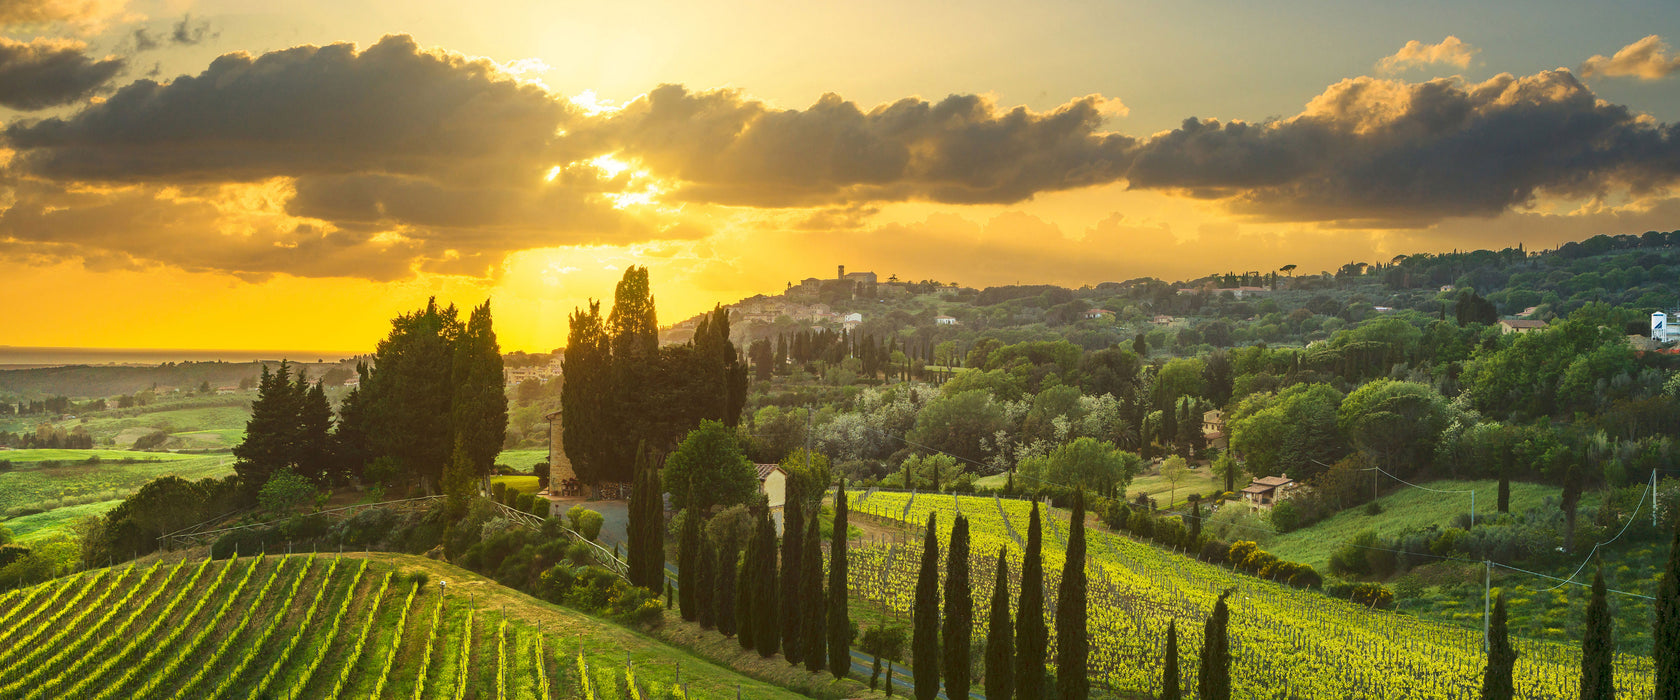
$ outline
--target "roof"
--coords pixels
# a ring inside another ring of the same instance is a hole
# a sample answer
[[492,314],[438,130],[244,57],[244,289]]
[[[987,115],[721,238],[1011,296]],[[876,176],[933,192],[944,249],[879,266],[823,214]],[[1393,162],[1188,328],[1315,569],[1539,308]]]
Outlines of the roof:
[[1294,480],[1289,478],[1280,476],[1281,477],[1261,477],[1255,478],[1252,482],[1253,485],[1260,485],[1270,487],[1275,487],[1294,483]]
[[1534,329],[1547,327],[1547,322],[1540,320],[1516,319],[1503,319],[1498,322],[1511,328],[1522,329]]
[[947,315],[939,315],[934,318],[941,320],[955,320],[954,317]]
[[1261,493],[1270,492],[1276,488],[1272,486],[1264,486],[1256,484],[1255,485],[1251,485],[1242,489],[1242,493]]
[[756,474],[756,478],[760,481],[764,481],[772,472],[782,472],[785,477],[786,473],[778,464],[755,464]]
[[1086,313],[1091,314],[1110,314],[1114,313],[1106,309],[1096,308],[1091,308],[1093,309],[1088,309]]

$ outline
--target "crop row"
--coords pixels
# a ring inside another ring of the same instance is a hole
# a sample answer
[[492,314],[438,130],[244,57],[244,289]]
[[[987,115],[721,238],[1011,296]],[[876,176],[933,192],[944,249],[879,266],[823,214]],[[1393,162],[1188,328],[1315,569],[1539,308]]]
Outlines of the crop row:
[[[234,667],[222,676],[221,680],[207,696],[222,697],[241,674],[246,666],[254,659],[274,627],[285,619],[285,614],[301,585],[308,577],[315,564],[315,556],[311,555],[299,569],[291,574],[292,584],[282,599],[268,611],[269,622],[239,658]],[[225,655],[237,647],[230,641],[238,639],[246,626],[255,619],[270,587],[279,577],[279,567],[275,573],[259,592],[233,630],[225,636],[224,643],[218,646],[177,694],[177,697],[188,696],[221,659]]]
[[[354,599],[355,590],[367,568],[368,560],[364,559],[353,578],[342,602],[320,643],[319,648],[307,663],[287,695],[288,699],[295,699],[302,691],[323,661],[342,622],[346,617]],[[305,636],[301,633],[294,636],[292,644],[294,645]],[[253,700],[260,695],[253,693]],[[282,653],[289,655],[289,649]],[[276,666],[283,666],[282,662]]]
[[[259,680],[250,696],[252,700],[260,697],[280,670],[285,667],[285,662],[298,641],[302,639],[322,600],[329,589],[340,559],[335,557],[329,564],[322,581],[304,615],[297,632],[284,646],[278,658]],[[286,617],[278,611],[272,618],[269,625],[251,647],[251,652],[242,657],[239,663],[228,675],[215,693],[216,697],[224,697],[233,679],[239,677],[247,666],[256,659],[264,643],[282,623]],[[300,576],[288,595],[288,599],[295,594],[305,577]]]
[[380,697],[392,670],[398,652],[402,643],[407,615],[420,588],[420,584],[416,582],[404,603],[398,618],[393,636],[373,693],[374,697]]
[[365,614],[366,619],[361,630],[356,636],[348,655],[340,669],[340,673],[331,690],[325,697],[329,700],[336,700],[349,682],[350,677],[365,648],[369,636],[377,620],[378,613],[393,576],[393,572],[387,572],[378,590],[371,599]]
[[[184,626],[178,629],[194,629],[198,630],[159,669],[143,661],[138,668],[148,670],[150,674],[140,688],[128,697],[143,698],[151,696],[153,692],[174,676],[190,657],[215,631],[223,617],[236,606],[244,589],[262,563],[263,556],[251,562],[232,592],[222,599],[222,603],[205,623],[194,626]],[[282,567],[277,566],[265,585],[271,585]],[[160,651],[170,648],[169,639],[159,647]],[[121,684],[106,690],[113,693]],[[109,697],[105,692],[100,697]]]
[[[149,568],[137,584],[127,587],[122,598],[114,604],[107,607],[104,615],[86,627],[85,633],[73,642],[64,646],[50,658],[33,664],[27,657],[17,668],[28,669],[28,673],[0,688],[0,698],[13,697],[24,688],[46,683],[45,676],[96,639],[101,641],[95,652],[115,639],[111,636],[101,637],[97,632],[107,629],[110,622],[117,614],[126,609],[133,598],[143,591],[150,590],[145,599],[133,609],[117,634],[126,629],[153,600],[164,592],[186,562],[181,562],[170,568],[164,579],[151,589],[146,588],[161,563]],[[37,651],[44,651],[51,647],[44,647]]]
[[145,651],[140,661],[131,664],[128,669],[117,681],[107,684],[107,694],[114,694],[116,688],[143,670],[148,662],[166,648],[168,643],[187,629],[185,622],[190,620],[213,599],[213,592],[218,590],[223,582],[238,562],[234,558],[221,567],[216,577],[201,594],[195,598],[196,602],[171,631],[164,643],[152,645],[148,642],[170,618],[170,614],[177,605],[189,599],[189,588],[173,599],[167,608],[154,618],[151,624],[92,672],[82,677],[80,681],[66,692],[64,696],[79,696],[80,692],[100,680],[119,663]]

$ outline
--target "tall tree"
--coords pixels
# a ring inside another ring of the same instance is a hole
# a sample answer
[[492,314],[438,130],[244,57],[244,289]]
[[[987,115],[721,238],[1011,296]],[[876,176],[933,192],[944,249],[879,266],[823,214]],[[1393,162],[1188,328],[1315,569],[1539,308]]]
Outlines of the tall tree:
[[507,400],[504,388],[503,362],[493,324],[489,300],[472,310],[456,341],[451,375],[455,383],[451,406],[451,429],[466,449],[474,469],[474,476],[482,480],[487,478],[505,441],[507,422]]
[[1083,489],[1077,489],[1075,494],[1066,548],[1066,557],[1058,591],[1057,612],[1057,671],[1056,692],[1059,700],[1085,700],[1089,695],[1088,664],[1087,588],[1085,568],[1086,558],[1085,525],[1085,499]]
[[611,347],[608,415],[614,427],[628,438],[609,442],[607,480],[626,481],[633,475],[634,446],[642,439],[660,449],[669,449],[664,437],[653,426],[656,417],[665,410],[663,397],[651,389],[664,385],[658,379],[660,361],[656,310],[646,267],[630,266],[615,288],[613,306],[605,324]]
[[985,695],[989,700],[1010,700],[1014,690],[1014,659],[1009,604],[1007,547],[1000,546],[997,557],[997,566],[991,603],[988,632],[986,640],[984,681]]
[[844,679],[850,670],[850,644],[852,637],[852,629],[847,602],[848,598],[848,507],[843,479],[836,486],[829,570],[826,629],[828,637],[828,670],[837,679]]
[[471,455],[462,438],[457,436],[450,463],[446,467],[443,475],[442,490],[448,498],[449,510],[456,519],[464,515],[473,497],[477,493],[474,469]]
[[699,542],[692,580],[695,617],[702,629],[713,629],[718,619],[717,612],[718,597],[714,583],[717,569],[717,551],[709,539],[703,539]]
[[1042,554],[1042,539],[1039,506],[1035,500],[1030,517],[1026,551],[1024,555],[1016,624],[1015,659],[1016,700],[1042,700],[1045,681],[1045,667],[1048,660],[1048,632],[1044,620],[1044,592]]
[[580,482],[593,485],[602,481],[611,473],[609,443],[613,438],[610,416],[611,394],[610,378],[611,346],[600,311],[600,302],[590,300],[587,311],[575,309],[571,317],[562,368],[565,378],[561,388],[561,414],[564,450]]
[[1579,697],[1583,700],[1612,700],[1616,697],[1613,675],[1614,640],[1613,633],[1613,622],[1608,604],[1606,586],[1603,575],[1603,565],[1600,559],[1592,588],[1591,597],[1587,608],[1582,651],[1582,668]]
[[327,488],[332,485],[334,471],[331,456],[331,442],[332,412],[321,381],[317,381],[310,385],[300,373],[294,389],[298,394],[298,438],[295,457],[298,473],[310,479],[319,487]]
[[1512,700],[1515,691],[1513,677],[1515,663],[1519,655],[1509,642],[1505,599],[1502,592],[1496,597],[1489,625],[1488,658],[1479,700]]
[[713,607],[718,631],[726,637],[738,634],[736,606],[739,600],[737,595],[739,566],[738,567],[739,551],[734,540],[727,540],[717,547],[715,561],[711,571],[714,581],[713,589],[714,597]]
[[1501,467],[1500,470],[1497,491],[1497,511],[1500,513],[1509,513],[1510,491],[1509,467]]
[[1230,700],[1230,664],[1228,630],[1229,611],[1227,599],[1233,591],[1228,590],[1220,595],[1211,614],[1205,624],[1204,642],[1198,676],[1198,698],[1202,700]]
[[700,541],[699,514],[693,509],[684,510],[684,516],[679,535],[678,574],[678,593],[681,615],[684,620],[694,621],[699,618],[696,575],[695,569],[698,564]]
[[754,585],[753,619],[756,626],[753,635],[754,646],[762,657],[768,658],[778,651],[781,629],[781,612],[778,582],[777,539],[774,526],[767,509],[761,511],[758,529],[758,554]]
[[943,676],[947,697],[960,699],[968,696],[971,683],[971,656],[973,609],[969,567],[969,524],[964,516],[958,515],[954,522],[947,554],[947,570],[944,585],[944,607],[945,611],[941,642],[944,654]]
[[[802,494],[799,479],[790,479],[786,481],[783,514],[783,533],[781,545],[780,585],[779,599],[790,605],[799,600],[804,590],[802,579],[805,569],[802,562],[804,528],[804,512],[805,500]],[[779,616],[783,655],[790,664],[797,664],[803,660],[802,639],[802,620],[800,615],[788,614]]]
[[758,599],[756,592],[759,571],[758,560],[767,555],[760,550],[760,540],[757,535],[756,524],[754,530],[746,535],[746,543],[744,552],[738,567],[739,573],[735,581],[735,600],[734,609],[735,629],[740,646],[744,649],[751,650],[756,648],[756,639],[759,629],[754,617],[754,607]]
[[435,490],[453,450],[454,344],[461,331],[454,305],[440,309],[432,298],[423,309],[397,317],[387,338],[379,343],[375,353],[374,370],[361,388],[369,401],[374,421],[372,433],[376,455],[396,458],[401,472],[390,477],[415,480],[427,491]]
[[1181,695],[1179,684],[1178,657],[1178,649],[1176,629],[1176,621],[1169,621],[1169,628],[1164,655],[1162,682],[1162,690],[1159,700],[1181,700]]
[[340,400],[330,448],[335,477],[340,480],[364,479],[366,465],[373,457],[370,417],[367,399],[362,394],[361,384],[368,382],[371,369],[364,362],[358,362],[357,371],[359,379],[358,386],[349,390]]
[[804,540],[804,550],[801,556],[803,592],[796,598],[807,611],[797,616],[803,620],[801,650],[807,670],[814,673],[824,670],[827,664],[826,641],[826,621],[827,615],[822,576],[823,575],[819,520],[814,513],[808,522]]
[[628,565],[631,584],[656,591],[663,589],[664,569],[664,541],[663,496],[658,468],[645,443],[638,446],[636,476],[628,509],[630,521],[627,532],[629,542]]
[[289,363],[282,361],[276,371],[271,373],[267,366],[263,364],[258,382],[258,396],[252,404],[252,414],[247,423],[244,440],[231,451],[235,457],[234,470],[239,475],[241,484],[253,495],[266,483],[272,474],[291,465],[298,422],[297,398],[293,390]]
[[914,692],[918,700],[935,700],[939,692],[940,671],[939,606],[939,591],[937,513],[930,513],[926,528],[913,608],[912,657]]
[[1659,586],[1655,604],[1655,625],[1653,631],[1653,653],[1657,693],[1656,700],[1680,700],[1680,528],[1676,528],[1666,569]]

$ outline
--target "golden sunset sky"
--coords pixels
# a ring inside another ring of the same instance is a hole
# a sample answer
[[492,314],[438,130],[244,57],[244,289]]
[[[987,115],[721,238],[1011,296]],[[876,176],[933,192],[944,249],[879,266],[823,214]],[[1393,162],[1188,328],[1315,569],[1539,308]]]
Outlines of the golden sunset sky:
[[393,316],[433,296],[465,306],[491,297],[504,350],[548,351],[564,342],[567,313],[590,297],[607,297],[624,266],[648,265],[665,322],[846,267],[979,286],[1018,283],[1093,284],[1150,275],[1170,280],[1296,264],[1301,274],[1418,252],[1525,245],[1534,250],[1593,235],[1680,229],[1680,17],[1670,0],[1639,2],[868,2],[275,2],[55,0],[0,4],[0,163],[0,330],[0,346],[372,349]]

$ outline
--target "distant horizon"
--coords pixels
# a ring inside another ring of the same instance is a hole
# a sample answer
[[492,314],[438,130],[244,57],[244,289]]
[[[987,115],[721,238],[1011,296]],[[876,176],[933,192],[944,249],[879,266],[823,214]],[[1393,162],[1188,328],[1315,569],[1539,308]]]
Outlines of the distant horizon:
[[371,354],[371,350],[358,352],[346,351],[203,348],[148,348],[0,345],[0,368],[39,367],[78,365],[159,365],[169,362],[226,362],[239,363],[287,360],[301,363],[334,362],[365,354]]

